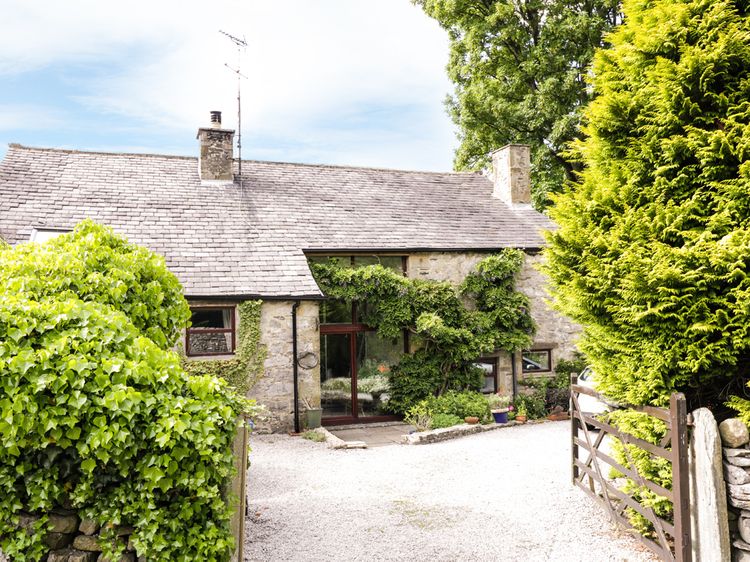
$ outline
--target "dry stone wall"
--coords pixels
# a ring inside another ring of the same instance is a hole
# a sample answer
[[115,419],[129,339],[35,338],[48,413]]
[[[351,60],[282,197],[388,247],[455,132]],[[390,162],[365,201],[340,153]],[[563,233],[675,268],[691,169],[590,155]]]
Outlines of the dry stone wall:
[[[42,558],[49,562],[113,562],[102,553],[102,549],[99,543],[99,526],[94,520],[80,519],[76,511],[59,509],[49,513],[49,530],[44,539],[44,543],[48,549]],[[118,541],[125,545],[126,551],[116,562],[145,562],[144,558],[138,556],[132,544],[130,537],[135,530],[130,527],[117,527],[115,533]],[[39,520],[39,516],[27,514],[21,514],[19,527],[25,529],[29,534],[34,533],[34,525]],[[0,552],[0,562],[10,562],[4,555]]]
[[750,445],[750,434],[746,425],[738,419],[734,418],[723,421],[719,426],[723,447],[723,464],[729,510],[729,528],[731,536],[732,550],[732,561],[737,562],[750,562]]

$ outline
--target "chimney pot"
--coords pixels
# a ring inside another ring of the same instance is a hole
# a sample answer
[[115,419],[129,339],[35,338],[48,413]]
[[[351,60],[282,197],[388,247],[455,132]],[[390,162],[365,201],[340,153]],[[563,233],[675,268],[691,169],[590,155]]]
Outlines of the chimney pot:
[[531,204],[530,157],[530,149],[529,145],[509,144],[492,153],[493,178],[494,182],[493,196],[501,200],[510,206]]
[[210,114],[210,122],[212,127],[217,128],[221,128],[221,111],[211,111]]

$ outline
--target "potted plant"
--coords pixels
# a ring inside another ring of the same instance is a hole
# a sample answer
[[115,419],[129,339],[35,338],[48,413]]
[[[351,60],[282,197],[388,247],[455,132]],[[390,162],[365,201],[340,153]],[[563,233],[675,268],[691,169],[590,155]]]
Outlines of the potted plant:
[[487,397],[488,403],[494,419],[496,423],[507,423],[508,419],[508,413],[510,410],[510,398],[507,396],[496,394],[492,394]]
[[527,407],[525,403],[521,402],[518,406],[516,415],[514,420],[520,423],[524,423],[527,421],[528,417]]
[[313,407],[309,397],[303,397],[302,400],[305,407],[305,427],[308,429],[313,429],[321,426],[322,407]]

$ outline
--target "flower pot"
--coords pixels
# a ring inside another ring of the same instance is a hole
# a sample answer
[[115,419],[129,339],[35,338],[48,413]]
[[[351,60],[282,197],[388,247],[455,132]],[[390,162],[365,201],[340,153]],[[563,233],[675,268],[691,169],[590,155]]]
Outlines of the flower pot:
[[308,429],[313,429],[321,426],[322,408],[312,408],[306,410],[305,415],[305,427]]
[[527,419],[527,416],[525,415],[516,415],[514,420],[520,423],[526,423]]
[[468,416],[463,420],[468,424],[476,424],[479,422],[479,418],[474,416]]
[[502,410],[493,410],[492,413],[495,422],[499,424],[508,422],[508,412],[507,408]]

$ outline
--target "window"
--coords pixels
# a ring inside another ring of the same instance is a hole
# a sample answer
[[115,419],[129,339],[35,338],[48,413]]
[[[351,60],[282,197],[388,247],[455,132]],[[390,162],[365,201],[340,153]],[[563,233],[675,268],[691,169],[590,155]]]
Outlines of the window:
[[236,345],[235,312],[234,306],[225,306],[221,307],[197,307],[191,308],[191,326],[186,331],[186,355],[191,356],[225,355],[234,353]]
[[523,351],[522,356],[522,371],[531,373],[536,372],[547,372],[551,371],[551,349],[542,349],[540,350],[535,350]]
[[67,233],[72,231],[68,229],[64,229],[40,228],[41,229],[33,228],[29,239],[31,242],[42,243],[46,242],[61,235]]
[[484,384],[480,392],[488,394],[497,392],[497,359],[492,357],[488,358],[481,358],[473,364],[484,371]]

